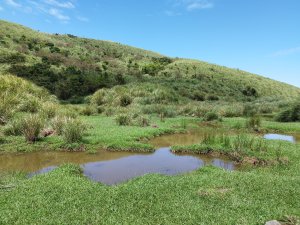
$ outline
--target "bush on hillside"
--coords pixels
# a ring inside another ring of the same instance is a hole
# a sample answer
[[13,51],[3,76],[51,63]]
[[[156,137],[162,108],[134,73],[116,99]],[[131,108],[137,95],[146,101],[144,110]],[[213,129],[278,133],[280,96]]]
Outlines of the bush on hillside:
[[276,118],[276,121],[281,122],[300,122],[300,101],[297,103],[296,103],[287,109],[284,110],[279,113]]
[[13,120],[9,121],[9,122],[5,127],[3,131],[5,135],[10,136],[19,136],[23,134],[23,123],[22,119],[18,118],[14,118]]
[[122,107],[126,107],[132,103],[132,98],[128,95],[122,95],[120,98],[120,106]]

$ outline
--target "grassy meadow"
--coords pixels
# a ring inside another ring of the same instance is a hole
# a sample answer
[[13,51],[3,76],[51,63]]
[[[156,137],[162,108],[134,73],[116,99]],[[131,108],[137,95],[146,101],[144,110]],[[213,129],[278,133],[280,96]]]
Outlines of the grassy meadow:
[[166,134],[183,133],[193,129],[223,130],[223,134],[208,135],[194,145],[172,146],[170,151],[180,154],[197,154],[215,157],[223,156],[234,162],[238,169],[230,172],[210,165],[189,173],[172,176],[149,174],[112,187],[90,180],[84,176],[79,165],[65,164],[50,172],[30,177],[22,171],[9,172],[0,170],[0,224],[166,224],[263,224],[271,220],[277,220],[287,225],[300,225],[300,144],[283,141],[263,139],[263,135],[269,133],[300,135],[300,89],[295,87],[237,69],[232,69],[200,61],[167,57],[156,53],[116,43],[82,38],[69,34],[49,34],[38,32],[22,26],[4,21],[0,22],[0,65],[0,156],[8,154],[12,156],[36,152],[60,151],[94,153],[104,151],[154,152],[156,148],[147,142],[152,138]]

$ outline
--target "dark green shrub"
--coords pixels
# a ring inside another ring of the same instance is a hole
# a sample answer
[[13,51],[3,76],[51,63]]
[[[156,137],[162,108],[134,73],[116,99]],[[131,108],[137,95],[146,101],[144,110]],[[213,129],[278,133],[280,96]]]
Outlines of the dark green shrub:
[[281,122],[299,122],[300,120],[300,102],[299,102],[290,107],[289,108],[282,111],[275,117],[276,121]]
[[205,101],[205,97],[201,92],[197,91],[195,91],[192,96],[192,99],[198,101]]
[[258,97],[258,93],[256,89],[252,87],[249,87],[249,86],[245,88],[242,92],[245,96],[252,97]]
[[214,95],[208,95],[206,98],[206,100],[211,101],[218,101],[219,99],[219,97]]
[[124,95],[120,97],[120,106],[122,107],[126,107],[132,103],[132,98],[128,95]]
[[220,118],[218,114],[214,112],[209,112],[207,113],[206,113],[204,117],[204,121],[213,121],[221,119]]

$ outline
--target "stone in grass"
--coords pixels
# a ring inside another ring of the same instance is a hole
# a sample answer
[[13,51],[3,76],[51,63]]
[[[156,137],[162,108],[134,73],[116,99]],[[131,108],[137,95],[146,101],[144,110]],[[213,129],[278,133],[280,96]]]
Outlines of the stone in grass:
[[271,221],[266,222],[266,224],[264,225],[281,225],[281,223],[279,221],[275,220]]

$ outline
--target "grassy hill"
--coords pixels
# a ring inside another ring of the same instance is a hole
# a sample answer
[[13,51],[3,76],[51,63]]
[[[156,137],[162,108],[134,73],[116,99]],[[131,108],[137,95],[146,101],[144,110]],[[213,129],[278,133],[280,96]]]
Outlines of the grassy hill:
[[[145,93],[149,98],[153,97],[152,92],[159,93],[163,88],[166,95],[174,95],[176,99],[187,101],[221,100],[228,101],[250,101],[265,97],[271,97],[277,99],[294,98],[300,94],[300,90],[296,87],[242,71],[194,60],[171,58],[152,52],[108,41],[102,41],[77,37],[73,35],[49,34],[38,32],[22,26],[4,21],[0,21],[0,69],[2,73],[7,72],[30,80],[36,84],[45,88],[62,100],[70,100],[74,102],[82,102],[84,97],[92,94],[99,89],[120,86],[130,90],[134,87]],[[144,89],[151,86],[150,91]]]

